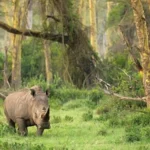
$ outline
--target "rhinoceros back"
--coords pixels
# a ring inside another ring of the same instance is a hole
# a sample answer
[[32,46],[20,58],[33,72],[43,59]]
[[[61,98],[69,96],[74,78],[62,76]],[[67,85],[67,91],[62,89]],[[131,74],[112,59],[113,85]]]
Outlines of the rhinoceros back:
[[4,110],[6,117],[12,119],[14,122],[16,119],[17,118],[21,118],[28,119],[30,116],[29,110],[31,110],[33,100],[32,102],[32,98],[33,99],[32,95],[31,95],[29,90],[24,90],[22,91],[16,92],[9,94],[6,98],[4,102]]

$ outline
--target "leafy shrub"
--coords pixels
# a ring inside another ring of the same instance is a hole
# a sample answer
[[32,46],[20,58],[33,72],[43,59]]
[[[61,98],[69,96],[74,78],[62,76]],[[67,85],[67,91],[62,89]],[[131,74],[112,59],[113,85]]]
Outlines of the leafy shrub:
[[97,135],[106,136],[108,133],[106,129],[102,128],[102,129],[98,131]]
[[90,89],[89,95],[89,99],[93,101],[91,102],[95,102],[93,103],[98,104],[99,100],[103,97],[104,93],[99,89],[92,89],[91,91]]
[[134,126],[129,126],[125,128],[125,139],[127,142],[131,142],[140,141],[141,139],[141,133],[140,129]]
[[147,126],[150,125],[150,114],[148,113],[146,114],[140,114],[133,117],[131,121],[132,124],[135,125]]
[[60,116],[53,116],[51,123],[60,123],[62,120]]
[[66,103],[63,105],[63,109],[69,110],[70,109],[74,109],[84,107],[88,107],[89,109],[94,107],[93,104],[94,106],[93,102],[89,101],[89,99],[78,99],[76,100],[71,100]]
[[65,117],[65,121],[72,122],[73,122],[73,117],[66,115]]
[[[107,81],[109,84],[113,85],[112,87],[112,91],[119,93],[123,95],[134,97],[143,97],[144,95],[144,89],[141,76],[138,73],[135,69],[135,67],[133,63],[133,61],[129,55],[128,51],[124,50],[125,51],[118,52],[114,55],[113,51],[112,53],[109,53],[109,57],[106,57],[108,58],[104,60],[105,65],[106,65],[103,70],[106,70],[102,73],[104,74],[103,80]],[[140,104],[141,107],[145,107],[144,103],[134,103],[136,106],[136,104]],[[104,89],[104,85],[102,84],[101,85]],[[138,56],[137,57],[138,59]]]
[[137,150],[149,150],[149,146],[145,145],[140,145],[142,146],[139,146]]
[[108,114],[102,114],[104,115],[100,115],[96,120],[101,121],[107,121],[110,117],[110,115]]
[[58,146],[54,147],[51,147],[47,150],[69,150],[67,147],[63,146]]
[[56,109],[60,109],[62,107],[62,103],[59,99],[55,99],[51,98],[50,101],[50,107]]
[[66,110],[78,108],[83,106],[83,100],[70,100],[70,101],[63,105],[63,109],[68,109]]
[[8,133],[13,134],[14,134],[14,129],[9,126],[5,124],[0,124],[0,136],[2,136]]
[[110,110],[110,106],[106,105],[101,105],[101,106],[97,108],[96,113],[99,115],[105,114],[110,112],[111,108]]
[[85,113],[82,115],[83,120],[85,121],[89,121],[93,119],[93,112],[91,111],[89,111]]
[[147,127],[143,129],[142,128],[142,132],[143,136],[147,139],[150,139],[150,127],[149,126]]
[[117,127],[121,124],[119,119],[117,118],[119,117],[114,117],[110,119],[109,118],[108,125],[111,127]]
[[54,90],[53,88],[53,94],[52,92],[50,96],[53,98],[60,99],[62,103],[68,102],[70,100],[74,99],[78,99],[85,98],[88,92],[83,90],[81,90],[74,88],[69,88],[63,87],[60,89],[56,89]]

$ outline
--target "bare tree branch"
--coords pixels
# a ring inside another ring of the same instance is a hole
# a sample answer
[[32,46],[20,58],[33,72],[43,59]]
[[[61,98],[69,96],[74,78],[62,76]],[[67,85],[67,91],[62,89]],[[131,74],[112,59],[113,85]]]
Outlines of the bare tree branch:
[[96,78],[99,83],[103,83],[105,86],[106,87],[108,88],[106,89],[101,89],[103,90],[105,94],[114,96],[120,99],[121,100],[127,100],[140,101],[146,102],[146,97],[129,97],[123,96],[119,94],[115,93],[112,91],[110,91],[110,89],[111,85],[105,81],[101,79],[96,77]]
[[111,95],[117,97],[121,100],[127,100],[140,101],[146,102],[146,97],[129,97],[123,96],[119,94],[110,92],[110,91],[103,89],[103,90],[106,94]]
[[[7,31],[8,32],[15,34],[27,36],[41,38],[49,40],[54,41],[61,43],[62,43],[62,34],[53,34],[46,32],[42,32],[34,31],[27,29],[23,31],[19,29],[13,28],[15,27],[10,26],[7,24],[1,21],[0,22],[0,28],[1,28]],[[63,41],[66,45],[67,44],[69,40],[69,36],[63,35],[63,39],[64,37]]]
[[60,20],[54,16],[50,15],[45,16],[48,18],[52,18],[54,21],[59,22],[60,22]]

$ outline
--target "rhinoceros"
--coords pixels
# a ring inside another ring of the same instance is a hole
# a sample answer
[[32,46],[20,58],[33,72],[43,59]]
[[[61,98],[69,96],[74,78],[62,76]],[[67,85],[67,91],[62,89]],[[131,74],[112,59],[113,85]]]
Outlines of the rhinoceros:
[[16,123],[18,127],[18,131],[20,135],[24,136],[28,134],[28,130],[27,127],[36,125],[35,126],[37,127],[37,135],[42,135],[44,131],[44,129],[49,129],[50,127],[50,121],[49,123],[50,115],[49,117],[50,112],[50,108],[48,102],[48,90],[45,91],[47,92],[43,92],[41,88],[38,86],[34,86],[29,89],[25,89],[20,91],[14,92],[8,95],[5,100],[4,103],[4,112],[6,116],[9,126],[13,127],[15,131],[15,125]]

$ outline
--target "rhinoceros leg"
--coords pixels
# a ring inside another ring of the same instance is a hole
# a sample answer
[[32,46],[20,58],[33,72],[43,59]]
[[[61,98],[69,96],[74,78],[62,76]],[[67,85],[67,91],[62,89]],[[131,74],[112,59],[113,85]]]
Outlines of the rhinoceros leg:
[[37,135],[40,136],[43,134],[44,131],[45,130],[41,128],[37,128]]
[[22,136],[26,136],[28,133],[28,132],[24,119],[19,118],[17,119],[16,120],[18,127],[19,134]]
[[16,132],[15,127],[15,122],[8,117],[8,114],[5,108],[4,112],[6,116],[7,121],[10,127],[11,127],[15,130],[13,131]]

